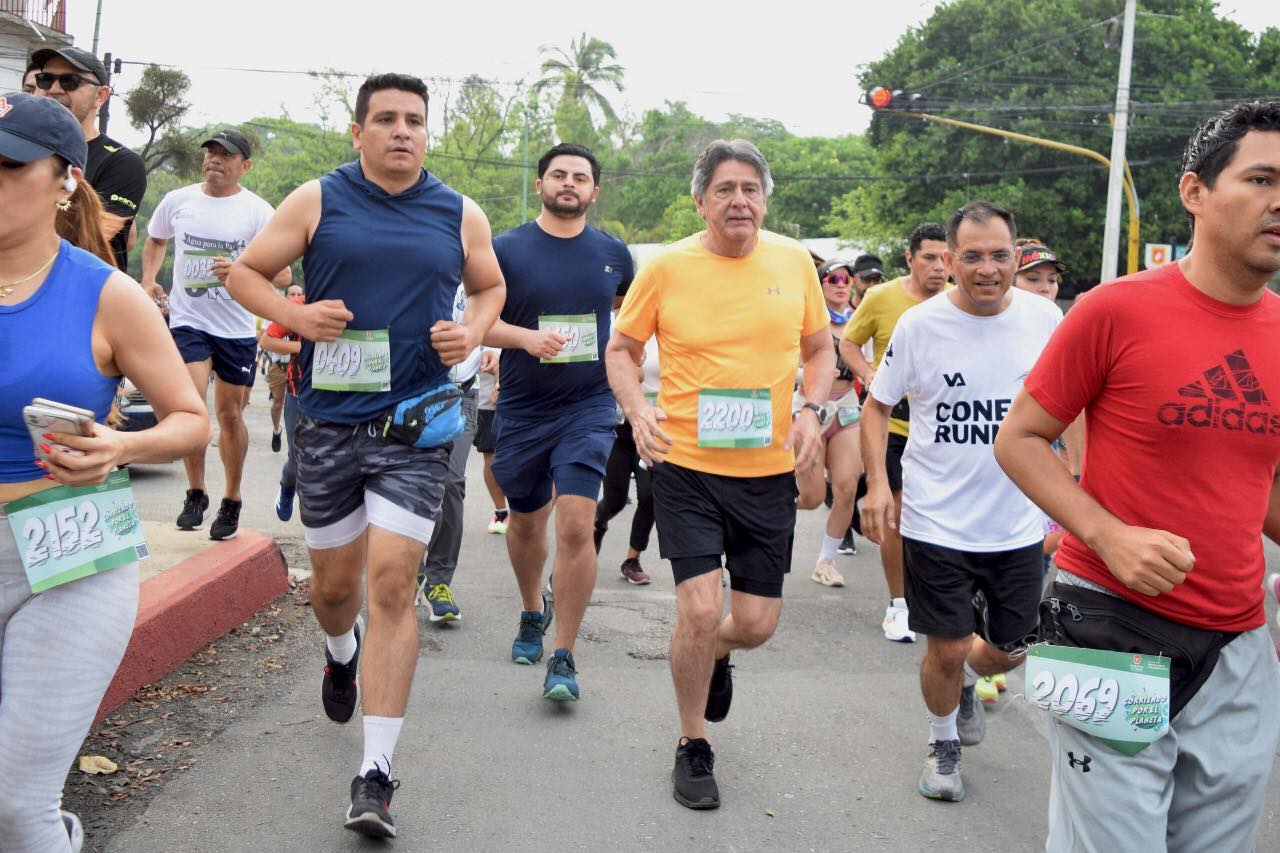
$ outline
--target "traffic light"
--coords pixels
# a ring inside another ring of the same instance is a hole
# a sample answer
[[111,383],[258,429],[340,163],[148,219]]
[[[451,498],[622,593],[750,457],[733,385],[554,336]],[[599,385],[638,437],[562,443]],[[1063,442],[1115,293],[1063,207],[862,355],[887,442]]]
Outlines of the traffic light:
[[898,89],[892,90],[882,86],[877,86],[865,92],[861,97],[860,101],[875,110],[903,110],[910,111],[923,109],[926,103],[925,97],[919,93],[908,93]]

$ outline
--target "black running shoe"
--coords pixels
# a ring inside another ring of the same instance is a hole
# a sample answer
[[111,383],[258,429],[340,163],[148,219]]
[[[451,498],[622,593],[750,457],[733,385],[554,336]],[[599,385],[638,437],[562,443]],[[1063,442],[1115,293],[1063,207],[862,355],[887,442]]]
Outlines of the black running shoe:
[[729,662],[730,655],[726,654],[722,659],[716,660],[711,679],[707,702],[704,713],[704,719],[710,722],[719,722],[725,719],[730,709],[733,694],[732,675],[733,666]]
[[388,811],[394,792],[400,785],[399,780],[391,780],[379,767],[375,767],[362,776],[356,776],[351,783],[351,805],[347,812],[344,827],[367,837],[380,838],[393,838],[397,835],[394,821]]
[[347,723],[353,716],[358,697],[357,674],[362,632],[360,623],[358,619],[354,627],[357,646],[356,653],[348,663],[341,664],[334,661],[326,645],[325,652],[326,663],[322,685],[322,701],[326,715],[334,722]]
[[718,788],[713,774],[714,754],[707,740],[700,739],[682,739],[676,750],[676,757],[672,775],[674,800],[688,808],[701,810],[718,808],[720,804]]
[[210,540],[222,540],[232,538],[237,534],[239,517],[243,502],[236,500],[232,500],[224,498],[221,502],[218,512],[210,528]]
[[845,535],[837,549],[837,553],[843,555],[857,555],[856,538],[851,527],[846,531]]
[[182,530],[197,530],[203,525],[204,514],[209,506],[209,498],[202,489],[189,489],[186,493],[182,510],[176,521],[176,526]]
[[272,451],[277,453],[281,451],[282,445],[281,439],[283,434],[279,431],[273,431],[271,439],[271,447]]

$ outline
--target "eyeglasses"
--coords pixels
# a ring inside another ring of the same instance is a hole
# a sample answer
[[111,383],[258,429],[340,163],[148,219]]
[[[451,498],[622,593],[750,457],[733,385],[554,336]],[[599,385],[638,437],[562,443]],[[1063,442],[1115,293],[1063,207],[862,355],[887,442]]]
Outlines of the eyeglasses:
[[873,285],[881,283],[886,279],[881,275],[871,275],[863,274],[861,277],[862,282],[869,285]]
[[979,265],[989,258],[994,264],[1001,265],[1009,263],[1013,258],[1013,252],[1006,250],[999,250],[988,255],[976,252],[965,252],[960,255],[961,262],[967,266],[975,266]]
[[844,285],[850,283],[850,278],[843,274],[829,274],[824,280],[824,284],[839,285]]
[[94,85],[100,85],[98,81],[90,79],[74,73],[65,73],[57,74],[50,72],[38,72],[35,76],[35,82],[38,88],[46,91],[52,89],[55,80],[64,92],[72,92],[79,88],[82,83]]

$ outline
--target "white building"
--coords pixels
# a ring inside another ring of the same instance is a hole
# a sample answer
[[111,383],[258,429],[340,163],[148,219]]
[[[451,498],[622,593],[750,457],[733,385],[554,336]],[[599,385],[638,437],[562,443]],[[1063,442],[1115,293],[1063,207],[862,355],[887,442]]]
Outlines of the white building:
[[66,0],[0,0],[0,93],[19,91],[28,56],[36,50],[47,47],[57,48],[71,45],[74,39],[66,33]]

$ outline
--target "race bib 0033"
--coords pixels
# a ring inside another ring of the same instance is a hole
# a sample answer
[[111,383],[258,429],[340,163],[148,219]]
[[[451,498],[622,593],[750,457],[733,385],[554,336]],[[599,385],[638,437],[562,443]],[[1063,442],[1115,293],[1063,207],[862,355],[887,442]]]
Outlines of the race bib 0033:
[[772,442],[772,403],[769,389],[717,389],[700,391],[698,399],[698,447],[751,448],[769,446]]
[[311,387],[322,390],[372,393],[389,391],[391,387],[391,363],[389,339],[389,330],[348,330],[343,331],[337,340],[330,342],[318,342],[314,344],[311,380]]
[[564,335],[568,338],[560,354],[552,358],[541,358],[540,363],[566,363],[599,360],[597,325],[595,313],[579,315],[544,315],[539,317],[538,324],[539,331],[550,331]]
[[1050,712],[1061,722],[1095,737],[1126,755],[1134,755],[1169,731],[1170,659],[1166,657],[1041,644],[1028,648],[1026,676],[1027,699],[1034,705]]
[[127,471],[121,470],[111,473],[103,483],[88,487],[57,486],[7,504],[5,509],[31,589],[35,593],[150,556],[142,535],[141,526]]

